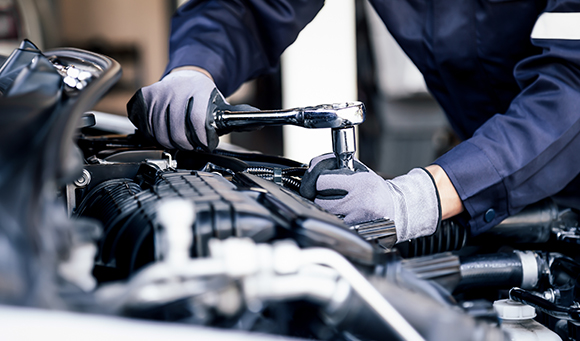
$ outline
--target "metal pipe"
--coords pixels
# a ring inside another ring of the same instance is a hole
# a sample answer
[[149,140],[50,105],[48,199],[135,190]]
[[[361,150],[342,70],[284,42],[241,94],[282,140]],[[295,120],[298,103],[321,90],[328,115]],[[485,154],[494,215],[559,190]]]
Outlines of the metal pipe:
[[350,284],[352,288],[396,333],[402,340],[425,340],[409,323],[377,290],[354,266],[336,252],[327,249],[315,248],[303,250],[301,254],[305,262],[325,265],[334,269]]

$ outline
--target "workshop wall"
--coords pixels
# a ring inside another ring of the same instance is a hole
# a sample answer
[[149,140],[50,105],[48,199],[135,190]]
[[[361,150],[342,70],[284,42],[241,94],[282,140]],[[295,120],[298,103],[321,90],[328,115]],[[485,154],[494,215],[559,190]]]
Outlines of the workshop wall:
[[123,67],[123,77],[114,89],[96,106],[95,110],[125,115],[126,111],[125,106],[128,100],[139,87],[153,83],[161,77],[167,62],[167,51],[170,17],[175,5],[173,1],[161,0],[98,0],[58,0],[58,6],[60,10],[61,40],[64,46],[73,46],[105,54],[117,60]]

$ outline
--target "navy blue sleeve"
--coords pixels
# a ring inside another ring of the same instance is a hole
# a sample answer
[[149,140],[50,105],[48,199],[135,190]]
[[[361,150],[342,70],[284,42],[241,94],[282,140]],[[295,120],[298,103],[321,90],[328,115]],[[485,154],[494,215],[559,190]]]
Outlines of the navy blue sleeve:
[[[560,191],[580,173],[580,2],[569,0],[549,0],[544,12],[538,19],[531,38],[533,44],[542,49],[542,53],[524,59],[515,67],[514,74],[521,89],[520,93],[512,102],[507,112],[495,115],[479,128],[474,135],[436,161],[448,174],[471,218],[469,223],[473,234],[478,234],[497,224],[508,216],[516,213],[527,205],[555,194]],[[568,27],[559,19],[567,19]]]
[[221,92],[226,96],[232,93],[245,81],[275,70],[279,63],[279,58],[282,53],[297,37],[299,33],[315,16],[324,4],[324,0],[278,0],[274,1],[254,0],[191,0],[177,10],[172,20],[170,43],[170,59],[165,74],[179,66],[199,66],[209,71]]

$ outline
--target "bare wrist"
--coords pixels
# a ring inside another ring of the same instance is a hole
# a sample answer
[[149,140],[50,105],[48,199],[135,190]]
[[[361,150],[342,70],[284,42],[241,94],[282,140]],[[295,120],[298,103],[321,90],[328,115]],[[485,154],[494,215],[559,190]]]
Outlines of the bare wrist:
[[464,208],[460,198],[455,188],[444,170],[438,165],[431,165],[425,168],[432,176],[435,182],[439,195],[441,203],[441,208],[442,220],[450,218],[463,212]]

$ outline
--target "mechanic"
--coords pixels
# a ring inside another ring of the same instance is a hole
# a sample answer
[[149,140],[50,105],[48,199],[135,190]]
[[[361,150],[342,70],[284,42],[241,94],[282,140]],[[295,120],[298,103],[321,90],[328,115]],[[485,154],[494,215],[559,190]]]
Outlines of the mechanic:
[[[410,0],[369,0],[391,33],[422,73],[430,91],[444,110],[453,128],[463,142],[425,168],[418,168],[391,180],[385,180],[357,161],[356,172],[336,169],[332,155],[324,155],[313,159],[302,184],[301,193],[332,213],[343,215],[349,224],[385,217],[395,220],[398,242],[434,233],[441,220],[459,215],[474,235],[489,229],[527,205],[557,194],[579,196],[580,147],[580,2],[575,0],[448,0],[444,1]],[[244,82],[277,69],[280,55],[323,6],[325,0],[241,0],[213,1],[191,0],[178,10],[173,18],[170,45],[170,60],[162,80],[137,92],[129,104],[129,116],[140,129],[168,148],[189,149],[196,147],[213,150],[218,142],[218,137],[206,121],[206,113],[211,102],[230,94]]]

